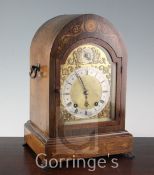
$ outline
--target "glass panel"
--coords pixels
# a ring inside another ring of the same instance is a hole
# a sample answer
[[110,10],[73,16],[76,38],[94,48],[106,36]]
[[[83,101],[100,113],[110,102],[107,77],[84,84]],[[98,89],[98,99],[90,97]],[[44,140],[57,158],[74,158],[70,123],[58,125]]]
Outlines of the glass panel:
[[112,61],[110,56],[107,51],[103,48],[95,44],[89,43],[87,44],[81,45],[74,49],[68,56],[65,64],[61,65],[60,80],[61,87],[60,94],[60,100],[61,104],[60,108],[61,112],[61,117],[64,117],[64,122],[66,125],[71,124],[75,124],[97,122],[101,122],[114,120],[115,112],[115,104],[116,70],[116,65]]

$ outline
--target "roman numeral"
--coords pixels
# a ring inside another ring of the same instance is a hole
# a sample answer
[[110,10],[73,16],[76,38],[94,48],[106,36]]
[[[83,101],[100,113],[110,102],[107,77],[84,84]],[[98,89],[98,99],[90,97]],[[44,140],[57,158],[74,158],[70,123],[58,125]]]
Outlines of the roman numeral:
[[78,109],[75,109],[75,113],[78,113]]
[[68,83],[66,84],[72,85],[70,82],[66,81]]
[[104,89],[103,93],[107,93],[109,91],[105,90]]
[[66,105],[68,106],[71,106],[72,102],[70,102]]
[[101,101],[99,102],[103,104],[104,102],[104,100],[99,100]]
[[102,83],[106,80],[104,80],[100,83]]
[[63,95],[70,95],[70,93],[63,93]]
[[88,68],[86,71],[86,75],[88,75]]

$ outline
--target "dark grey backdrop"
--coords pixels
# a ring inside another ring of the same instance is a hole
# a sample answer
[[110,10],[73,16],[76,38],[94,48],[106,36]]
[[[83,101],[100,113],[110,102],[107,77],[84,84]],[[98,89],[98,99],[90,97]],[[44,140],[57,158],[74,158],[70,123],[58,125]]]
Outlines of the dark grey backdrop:
[[121,34],[128,49],[129,59],[128,66],[127,99],[127,111],[126,128],[136,136],[154,136],[154,68],[154,1],[152,0],[0,0],[0,136],[23,136],[23,125],[29,117],[29,78],[28,74],[29,70],[29,49],[32,37],[39,26],[47,20],[57,15],[63,14],[86,13],[94,13],[105,17],[112,22]]

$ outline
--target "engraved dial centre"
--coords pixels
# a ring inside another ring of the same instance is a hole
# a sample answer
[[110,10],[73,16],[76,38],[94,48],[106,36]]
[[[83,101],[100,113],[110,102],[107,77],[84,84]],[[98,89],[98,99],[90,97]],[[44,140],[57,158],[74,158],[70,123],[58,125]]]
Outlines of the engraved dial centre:
[[[87,100],[89,105],[86,107],[89,109],[93,108],[96,101],[100,101],[101,97],[102,91],[101,83],[94,77],[89,75],[86,75],[82,76],[82,79],[84,83],[87,90],[86,96],[87,94]],[[83,89],[78,79],[76,79],[72,85],[71,92],[71,96],[73,103],[78,104],[78,107],[82,109],[85,109],[85,95],[83,91]]]

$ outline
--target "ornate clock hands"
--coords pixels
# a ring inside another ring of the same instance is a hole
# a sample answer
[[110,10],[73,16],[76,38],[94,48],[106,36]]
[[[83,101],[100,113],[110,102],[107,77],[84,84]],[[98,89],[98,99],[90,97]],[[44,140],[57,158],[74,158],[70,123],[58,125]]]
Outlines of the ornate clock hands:
[[[87,89],[86,89],[82,79],[78,74],[79,73],[75,72],[76,77],[78,78],[81,84],[83,89],[83,93],[85,97],[85,102],[84,106],[87,107],[89,106],[88,99],[88,93]],[[78,62],[76,58],[75,60],[74,60],[77,68],[79,68]]]
[[75,74],[77,78],[78,78],[81,84],[84,91],[83,90],[84,95],[88,95],[87,90],[85,87],[85,86],[82,79],[81,78],[77,73],[76,71]]
[[83,93],[85,97],[85,105],[84,103],[85,107],[87,107],[89,106],[88,99],[88,93],[87,89],[86,89],[82,79],[78,74],[79,73],[75,72],[76,77],[78,78],[81,84],[83,89]]

